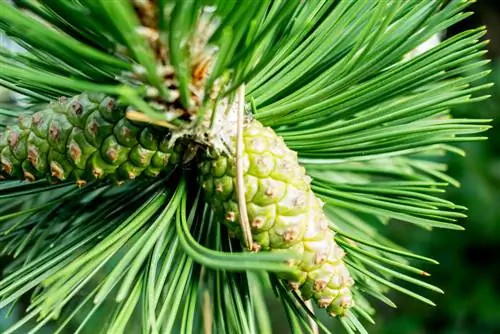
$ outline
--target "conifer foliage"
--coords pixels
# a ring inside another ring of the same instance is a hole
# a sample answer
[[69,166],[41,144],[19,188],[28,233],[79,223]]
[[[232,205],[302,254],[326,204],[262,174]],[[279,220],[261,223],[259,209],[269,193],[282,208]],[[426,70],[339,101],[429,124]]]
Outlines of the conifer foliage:
[[[0,31],[21,47],[19,51],[0,49],[0,84],[20,94],[16,105],[0,106],[0,252],[12,258],[0,281],[0,308],[12,306],[25,296],[31,297],[27,313],[6,332],[35,332],[50,325],[59,333],[71,328],[79,333],[98,322],[101,332],[186,333],[270,333],[275,315],[267,302],[275,298],[287,317],[292,333],[323,331],[329,333],[336,321],[349,333],[366,333],[374,319],[373,299],[395,308],[387,293],[394,290],[433,305],[425,291],[443,292],[424,280],[428,273],[417,267],[436,261],[405,249],[383,235],[387,224],[411,224],[423,229],[443,228],[460,230],[465,208],[438,197],[447,185],[457,185],[439,159],[445,153],[465,154],[453,144],[461,141],[482,140],[490,120],[452,118],[450,108],[488,98],[481,91],[490,86],[480,79],[486,76],[484,26],[449,37],[423,53],[412,52],[422,43],[468,16],[468,0],[349,1],[103,0],[18,0],[0,3]],[[318,321],[319,308],[326,308],[332,318]]]

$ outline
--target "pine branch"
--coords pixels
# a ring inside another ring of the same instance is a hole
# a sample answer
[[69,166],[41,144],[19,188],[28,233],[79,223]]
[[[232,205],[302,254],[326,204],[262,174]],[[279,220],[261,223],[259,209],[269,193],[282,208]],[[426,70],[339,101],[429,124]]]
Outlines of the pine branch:
[[[448,185],[459,186],[447,173],[441,158],[447,153],[466,154],[453,143],[484,139],[490,120],[450,117],[452,108],[486,99],[488,64],[485,55],[484,26],[451,36],[416,57],[411,52],[428,39],[472,14],[465,11],[471,1],[268,1],[231,2],[215,0],[208,3],[201,1],[48,1],[16,0],[14,5],[0,3],[0,30],[22,48],[15,52],[0,48],[0,84],[25,96],[17,105],[0,105],[0,132],[10,132],[21,115],[46,109],[51,100],[93,91],[116,98],[128,109],[135,127],[143,129],[145,119],[170,140],[188,140],[181,166],[154,179],[136,179],[118,187],[111,181],[94,180],[80,190],[69,183],[1,181],[0,186],[0,253],[12,258],[0,283],[0,308],[14,305],[25,295],[32,294],[28,312],[5,333],[40,329],[51,323],[58,325],[54,332],[80,331],[98,320],[104,332],[185,333],[200,332],[202,327],[215,333],[270,333],[273,313],[265,301],[273,293],[281,304],[293,333],[312,332],[310,318],[327,334],[331,329],[310,311],[302,298],[305,292],[290,291],[276,275],[297,275],[295,247],[251,254],[243,251],[220,225],[221,215],[204,202],[195,164],[212,149],[231,152],[230,141],[236,89],[244,83],[253,118],[274,129],[295,152],[311,179],[312,194],[326,202],[323,211],[329,218],[328,232],[347,254],[346,261],[355,284],[352,288],[354,304],[338,322],[348,333],[367,333],[364,324],[374,322],[373,298],[396,308],[387,295],[392,289],[434,306],[422,289],[441,294],[442,290],[426,282],[427,266],[437,261],[405,249],[385,236],[385,225],[407,223],[429,230],[440,228],[460,230],[465,208],[440,197]],[[228,166],[215,165],[217,173]]]

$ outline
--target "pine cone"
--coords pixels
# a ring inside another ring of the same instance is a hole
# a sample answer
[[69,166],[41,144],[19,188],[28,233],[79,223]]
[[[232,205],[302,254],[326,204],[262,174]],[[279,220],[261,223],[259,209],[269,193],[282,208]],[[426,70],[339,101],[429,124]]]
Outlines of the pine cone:
[[[243,135],[244,141],[243,168],[245,188],[245,196],[249,220],[256,248],[268,251],[279,251],[286,250],[295,252],[300,260],[292,265],[296,266],[299,274],[293,277],[280,277],[287,280],[292,288],[299,289],[304,299],[314,298],[319,307],[326,308],[332,316],[343,315],[353,304],[350,288],[353,281],[343,261],[344,251],[334,242],[334,234],[329,228],[328,220],[321,208],[321,204],[312,191],[304,168],[299,165],[296,153],[288,148],[281,137],[277,136],[272,129],[263,127],[258,121],[253,121],[245,127]],[[225,224],[242,240],[238,210],[236,170],[234,158],[224,155],[216,155],[212,152],[207,152],[199,165],[201,176],[200,180],[206,199],[218,213],[223,215]]]
[[64,98],[57,102],[52,102],[48,108],[30,115],[20,116],[17,124],[8,128],[4,133],[0,133],[0,177],[22,179],[30,181],[48,177],[55,181],[76,180],[78,185],[82,185],[88,181],[98,179],[111,179],[118,182],[136,178],[140,176],[155,177],[180,162],[182,147],[169,147],[168,135],[151,127],[142,125],[134,125],[125,118],[125,110],[119,106],[114,99],[100,95],[82,94],[68,100]]

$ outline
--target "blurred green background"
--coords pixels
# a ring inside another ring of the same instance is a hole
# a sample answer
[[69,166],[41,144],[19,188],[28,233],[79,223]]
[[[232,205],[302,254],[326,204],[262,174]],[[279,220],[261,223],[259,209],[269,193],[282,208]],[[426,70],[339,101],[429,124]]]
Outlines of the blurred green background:
[[392,224],[391,237],[415,251],[432,257],[439,261],[441,265],[426,267],[432,273],[429,282],[440,287],[445,291],[445,295],[432,295],[433,301],[437,304],[436,308],[431,307],[397,294],[392,296],[399,306],[395,311],[381,305],[377,321],[376,330],[372,333],[399,334],[441,333],[446,334],[489,334],[500,333],[500,0],[480,0],[471,7],[475,14],[446,33],[453,34],[468,28],[473,28],[485,24],[488,28],[488,34],[486,38],[490,40],[488,58],[492,59],[492,73],[488,80],[496,84],[490,91],[492,98],[483,102],[469,105],[453,111],[456,117],[493,118],[493,129],[487,132],[488,141],[460,145],[468,152],[465,159],[455,156],[448,157],[449,174],[461,183],[460,189],[449,188],[447,197],[454,202],[468,207],[468,219],[461,222],[467,230],[462,232],[441,230],[437,230],[432,233],[411,228],[406,224]]
[[[493,129],[488,132],[489,141],[472,143],[461,145],[467,152],[466,159],[455,156],[447,157],[450,168],[450,175],[462,183],[459,189],[450,188],[447,195],[450,200],[469,208],[469,218],[461,223],[467,230],[462,232],[441,230],[437,230],[432,233],[422,231],[405,224],[391,224],[390,237],[414,251],[434,258],[440,262],[440,266],[430,266],[423,268],[432,273],[428,281],[440,287],[445,291],[444,295],[431,295],[438,307],[434,308],[394,292],[390,297],[399,305],[398,309],[390,309],[384,305],[378,305],[377,324],[373,327],[368,327],[371,333],[392,334],[435,334],[490,334],[500,333],[500,0],[480,0],[471,7],[475,14],[446,33],[453,34],[468,28],[487,25],[489,30],[487,37],[490,41],[488,58],[492,59],[492,73],[488,80],[496,83],[490,92],[492,99],[453,110],[457,117],[488,118],[493,119]],[[5,309],[0,314],[0,331],[8,327],[20,313],[16,308],[11,319],[4,318]],[[284,324],[282,318],[276,328]]]

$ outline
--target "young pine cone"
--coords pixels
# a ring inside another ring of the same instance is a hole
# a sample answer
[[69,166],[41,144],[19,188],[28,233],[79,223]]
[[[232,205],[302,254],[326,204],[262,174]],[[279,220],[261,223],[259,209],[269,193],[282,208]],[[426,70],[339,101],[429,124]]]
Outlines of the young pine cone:
[[[344,315],[353,304],[351,289],[353,281],[343,261],[344,251],[334,242],[334,233],[329,228],[328,218],[323,213],[320,202],[311,190],[309,179],[303,167],[299,165],[296,153],[288,148],[281,137],[277,136],[272,129],[263,127],[258,121],[252,121],[244,127],[243,133],[244,151],[242,156],[245,191],[245,199],[255,248],[267,251],[280,251],[287,250],[296,253],[299,260],[292,264],[298,269],[298,274],[293,277],[280,277],[287,280],[292,288],[299,289],[304,299],[314,298],[320,308],[326,308],[331,315]],[[206,199],[223,218],[226,225],[242,240],[242,232],[240,227],[236,183],[236,163],[234,157],[207,152],[199,164],[200,180]]]
[[169,147],[168,134],[144,125],[134,125],[125,118],[125,111],[112,98],[99,95],[82,94],[69,99],[62,99],[49,105],[46,109],[30,115],[21,115],[16,125],[11,126],[0,135],[0,178],[34,180],[48,177],[55,181],[74,180],[80,185],[95,179],[111,179],[117,182],[136,178],[140,176],[155,177],[163,171],[171,168],[181,160],[181,147]]

